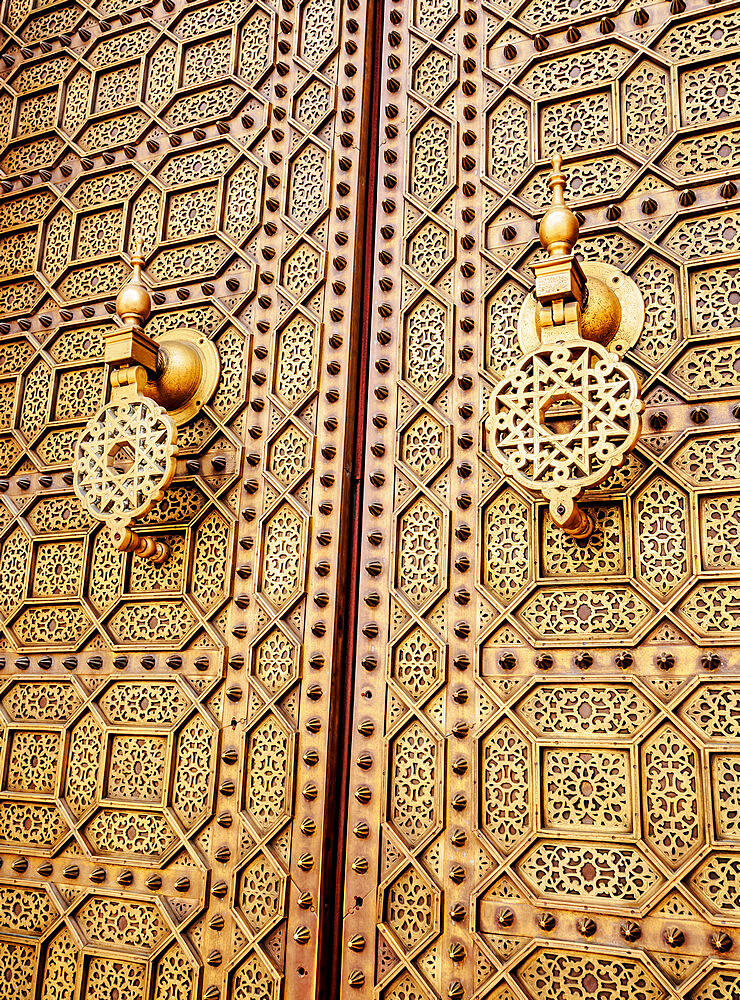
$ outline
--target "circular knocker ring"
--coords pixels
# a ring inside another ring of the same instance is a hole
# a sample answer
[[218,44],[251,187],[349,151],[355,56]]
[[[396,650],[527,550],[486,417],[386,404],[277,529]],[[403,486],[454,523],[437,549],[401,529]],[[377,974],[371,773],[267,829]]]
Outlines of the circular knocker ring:
[[639,436],[642,405],[638,380],[632,369],[596,342],[579,339],[573,341],[542,344],[525,356],[496,386],[490,401],[487,427],[491,451],[506,473],[527,489],[540,493],[550,500],[550,512],[557,524],[573,526],[574,502],[583,490],[600,484],[616,466],[621,465]]
[[175,424],[160,405],[146,396],[109,402],[88,422],[76,445],[74,468],[74,489],[82,504],[93,517],[106,523],[111,531],[116,548],[148,556],[156,562],[164,561],[168,554],[166,546],[152,538],[142,538],[131,531],[131,525],[150,510],[161,497],[172,480],[176,469],[177,435]]

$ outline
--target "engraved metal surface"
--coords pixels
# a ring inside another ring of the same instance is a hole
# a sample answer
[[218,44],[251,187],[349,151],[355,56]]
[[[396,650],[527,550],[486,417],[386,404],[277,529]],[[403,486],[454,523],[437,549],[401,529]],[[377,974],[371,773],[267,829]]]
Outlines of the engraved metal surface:
[[[740,859],[733,803],[740,632],[740,452],[738,355],[740,220],[736,203],[740,140],[736,91],[739,14],[737,4],[525,0],[521,3],[419,0],[384,5],[381,150],[363,531],[348,833],[342,997],[381,1000],[484,997],[502,1000],[734,1000],[740,991]],[[569,204],[581,215],[580,251],[586,261],[602,260],[634,278],[645,300],[646,328],[623,360],[640,375],[646,408],[643,435],[625,464],[581,501],[597,529],[581,544],[554,526],[546,508],[489,461],[482,426],[491,392],[521,358],[516,322],[542,252],[536,226],[549,202],[549,158],[568,149]]]
[[[0,78],[0,577],[2,786],[0,797],[0,996],[49,1000],[269,1000],[318,997],[318,919],[324,904],[324,840],[336,657],[335,596],[341,583],[347,413],[352,412],[356,326],[351,309],[363,219],[356,207],[364,154],[365,11],[353,0],[250,3],[234,0],[132,4],[124,0],[42,4],[11,0],[3,8]],[[106,530],[85,512],[72,491],[72,452],[83,427],[110,400],[103,336],[118,329],[113,300],[130,271],[136,236],[142,236],[153,309],[145,331],[166,346],[180,329],[195,330],[218,351],[221,372],[210,400],[178,427],[175,476],[162,498],[136,523],[137,532],[163,539],[171,554],[162,566],[116,551]]]

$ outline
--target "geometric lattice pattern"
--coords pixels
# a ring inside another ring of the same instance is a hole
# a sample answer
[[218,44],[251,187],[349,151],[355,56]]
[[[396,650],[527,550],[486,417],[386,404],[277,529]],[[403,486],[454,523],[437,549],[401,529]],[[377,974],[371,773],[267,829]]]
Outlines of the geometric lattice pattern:
[[[388,1000],[484,996],[498,1000],[629,999],[731,1000],[740,982],[735,927],[740,921],[737,722],[740,631],[740,348],[740,215],[736,204],[740,166],[739,104],[730,95],[739,72],[733,58],[738,10],[671,12],[592,0],[567,4],[536,0],[490,12],[465,0],[419,2],[387,6],[380,89],[381,123],[365,480],[350,786],[346,886],[344,932],[343,983]],[[516,323],[542,253],[536,226],[550,200],[548,160],[558,150],[565,156],[569,202],[580,215],[579,257],[610,264],[633,277],[646,303],[645,330],[621,362],[640,380],[645,408],[638,445],[622,464],[595,476],[580,502],[595,524],[588,541],[570,539],[527,486],[589,476],[630,433],[625,374],[582,356],[561,368],[553,343],[523,361]],[[608,430],[586,399],[603,375],[615,395]],[[530,403],[546,431],[529,434]],[[512,460],[502,468],[490,460],[492,447]],[[537,400],[524,399],[534,377]]]
[[[236,0],[167,0],[151,7],[109,0],[41,6],[22,0],[4,9],[0,101],[0,635],[0,741],[4,758],[0,794],[0,996],[49,1000],[273,1000],[296,993],[318,996],[319,918],[324,912],[326,784],[331,772],[335,618],[345,577],[340,532],[349,407],[358,332],[351,319],[363,193],[366,12],[352,0],[259,3]],[[218,384],[195,417],[178,427],[176,457],[165,440],[151,452],[150,491],[137,476],[130,420],[109,420],[99,447],[85,447],[90,486],[108,513],[126,522],[139,509],[136,532],[164,543],[170,554],[161,565],[120,550],[74,496],[71,466],[83,427],[110,402],[110,372],[104,363],[104,335],[115,330],[115,300],[138,240],[144,241],[144,279],[154,303],[145,331],[155,339],[185,326],[213,344],[221,361]],[[320,602],[306,592],[315,577],[322,579]]]

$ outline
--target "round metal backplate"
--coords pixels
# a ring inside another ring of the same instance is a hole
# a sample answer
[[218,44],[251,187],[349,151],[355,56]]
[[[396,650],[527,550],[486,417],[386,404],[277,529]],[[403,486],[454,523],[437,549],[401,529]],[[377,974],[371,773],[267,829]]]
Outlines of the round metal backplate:
[[201,366],[201,374],[197,387],[180,406],[166,411],[177,426],[181,426],[194,417],[210,399],[217,387],[220,375],[220,357],[216,346],[199,332],[190,328],[177,328],[160,334],[156,341],[159,346],[174,342],[183,342],[194,348],[200,358]]
[[[602,262],[582,262],[582,267],[587,279],[591,277],[598,279],[613,290],[621,306],[621,321],[616,333],[606,346],[609,351],[621,357],[636,344],[644,328],[645,310],[643,298],[634,280],[613,266]],[[525,354],[535,349],[540,343],[536,322],[536,301],[533,294],[529,292],[520,310],[517,333],[521,350]]]

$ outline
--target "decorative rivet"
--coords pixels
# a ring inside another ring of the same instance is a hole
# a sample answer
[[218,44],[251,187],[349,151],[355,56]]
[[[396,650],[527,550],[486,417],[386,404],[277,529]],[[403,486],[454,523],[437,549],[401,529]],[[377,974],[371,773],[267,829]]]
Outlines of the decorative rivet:
[[664,939],[667,945],[672,948],[680,948],[685,942],[685,934],[679,927],[668,927],[664,933]]
[[538,918],[538,926],[544,931],[548,932],[554,929],[557,921],[554,915],[550,912],[542,912]]
[[583,917],[578,920],[576,926],[579,933],[585,937],[592,937],[596,932],[597,926],[594,920],[589,917]]
[[452,962],[456,963],[464,960],[466,953],[465,947],[460,942],[451,942],[449,950],[449,956]]
[[710,942],[713,949],[720,953],[725,953],[731,949],[733,945],[733,940],[726,932],[718,931],[711,934]]
[[662,652],[656,658],[656,662],[659,669],[666,671],[672,670],[675,665],[675,657],[671,653]]
[[638,940],[641,936],[641,930],[638,924],[633,921],[627,921],[620,926],[620,933],[624,940],[631,942]]

